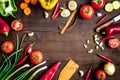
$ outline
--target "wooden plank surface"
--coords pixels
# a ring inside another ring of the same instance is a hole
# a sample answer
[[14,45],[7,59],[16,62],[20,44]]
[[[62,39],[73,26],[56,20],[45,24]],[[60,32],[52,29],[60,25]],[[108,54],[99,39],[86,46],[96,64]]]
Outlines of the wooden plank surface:
[[[96,23],[100,18],[99,19],[96,15],[97,12],[102,12],[104,16],[106,13],[103,9],[94,11],[96,12],[93,18],[89,20],[85,20],[80,17],[79,16],[79,8],[84,4],[90,4],[90,0],[76,0],[78,5],[78,11],[77,15],[78,19],[76,24],[74,28],[72,30],[68,31],[66,31],[62,36],[59,32],[58,26],[63,25],[64,25],[68,18],[63,18],[59,16],[55,21],[51,21],[51,19],[50,18],[46,19],[43,16],[43,11],[44,11],[41,7],[39,3],[36,5],[35,6],[29,5],[30,6],[32,10],[32,14],[29,16],[25,16],[21,10],[20,11],[19,5],[22,0],[16,0],[16,4],[18,7],[18,11],[16,15],[17,20],[18,19],[21,19],[24,24],[24,26],[23,30],[19,32],[11,31],[8,37],[0,36],[0,43],[5,40],[10,40],[14,42],[15,42],[15,37],[17,33],[18,33],[20,37],[25,33],[28,31],[32,31],[36,33],[35,34],[33,37],[29,37],[27,36],[23,45],[24,48],[28,43],[35,41],[38,43],[32,48],[35,49],[40,50],[43,52],[44,56],[44,60],[47,60],[47,63],[48,67],[53,66],[51,65],[58,61],[61,61],[62,63],[58,71],[53,80],[57,80],[59,73],[70,58],[74,60],[80,65],[79,70],[83,70],[86,73],[87,70],[92,63],[93,67],[92,75],[90,78],[90,80],[95,80],[94,78],[94,74],[95,70],[99,67],[101,63],[105,63],[105,61],[98,57],[95,53],[102,53],[109,57],[113,60],[116,67],[116,71],[114,75],[110,77],[108,76],[107,75],[107,80],[120,80],[119,71],[120,73],[120,48],[114,49],[109,48],[106,44],[105,46],[104,44],[105,50],[100,50],[102,49],[95,50],[95,43],[94,45],[93,39],[93,35],[97,33],[94,32],[94,29],[98,26]],[[103,21],[105,22],[111,19],[115,16],[119,14],[120,14],[120,9],[118,10],[114,10],[113,12],[109,13],[108,12],[108,17]],[[78,73],[78,70],[73,76],[71,80],[84,80],[84,77],[81,78]],[[47,70],[40,72],[34,79],[34,80],[38,80],[46,71]],[[59,0],[60,2],[60,6],[67,5],[67,2],[70,0]],[[83,46],[83,44],[86,44],[86,40],[90,40],[90,44],[88,45],[88,49],[87,49],[86,50]],[[4,18],[6,22],[10,25],[11,21],[14,19],[10,17],[6,18]],[[88,50],[89,49],[93,49],[96,51],[93,51],[95,52],[90,54],[86,52],[88,51]],[[51,15],[53,11],[52,9],[52,11],[49,11],[47,12]],[[105,0],[108,2],[109,2],[113,0]],[[21,59],[22,57],[22,53],[20,57]],[[116,23],[120,23],[120,21],[119,21]],[[120,37],[118,34],[117,37]],[[1,63],[2,61],[2,60],[0,61]]]

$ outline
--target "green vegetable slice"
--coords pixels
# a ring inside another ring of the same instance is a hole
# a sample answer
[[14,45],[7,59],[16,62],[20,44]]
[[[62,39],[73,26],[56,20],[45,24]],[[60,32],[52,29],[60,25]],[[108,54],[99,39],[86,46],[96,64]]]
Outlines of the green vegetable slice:
[[116,0],[112,2],[113,8],[116,10],[120,8],[120,2]]
[[111,3],[107,3],[105,6],[105,11],[108,12],[112,12],[114,8],[113,9],[113,4]]

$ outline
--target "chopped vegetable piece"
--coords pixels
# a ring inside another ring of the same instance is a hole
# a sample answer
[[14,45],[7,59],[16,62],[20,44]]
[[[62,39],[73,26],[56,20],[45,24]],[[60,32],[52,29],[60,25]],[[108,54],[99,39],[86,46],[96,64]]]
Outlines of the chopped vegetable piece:
[[114,8],[113,7],[112,3],[107,3],[105,6],[105,11],[108,12],[112,12]]
[[69,17],[71,13],[68,9],[63,9],[60,15],[63,17]]
[[38,0],[30,0],[30,1],[32,5],[36,5]]
[[70,80],[70,79],[78,68],[79,68],[79,66],[75,61],[71,60],[68,61],[68,62],[62,70],[59,75],[59,76],[58,80]]
[[73,10],[77,9],[77,2],[73,0],[71,0],[68,2],[68,6],[69,10],[73,11]]
[[20,9],[22,9],[22,10],[28,7],[28,4],[24,2],[20,3]]
[[31,9],[28,7],[27,6],[24,10],[24,14],[27,16],[31,14]]
[[119,1],[116,0],[112,2],[114,10],[115,9],[116,10],[120,8],[120,1]]
[[28,4],[29,2],[30,4],[30,0],[24,0],[24,2]]

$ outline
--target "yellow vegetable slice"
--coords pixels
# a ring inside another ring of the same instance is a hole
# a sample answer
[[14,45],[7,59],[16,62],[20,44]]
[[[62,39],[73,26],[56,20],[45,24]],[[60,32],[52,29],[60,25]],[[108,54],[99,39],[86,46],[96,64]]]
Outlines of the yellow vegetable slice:
[[70,80],[73,75],[79,67],[79,66],[75,61],[71,60],[69,60],[69,61],[65,66],[60,73],[58,80]]

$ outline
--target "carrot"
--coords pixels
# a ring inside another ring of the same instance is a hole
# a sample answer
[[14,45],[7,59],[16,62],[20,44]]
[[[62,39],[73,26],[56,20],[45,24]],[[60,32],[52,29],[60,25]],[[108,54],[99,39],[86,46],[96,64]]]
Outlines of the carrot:
[[20,3],[20,9],[22,9],[22,10],[26,8],[27,6],[28,8],[28,4],[24,2]]
[[24,10],[24,14],[27,16],[31,14],[31,9],[28,7],[27,6]]
[[77,12],[77,10],[74,10],[68,20],[63,28],[60,33],[63,34],[67,29],[70,23]]
[[25,3],[29,4],[30,2],[30,0],[24,0]]
[[32,0],[30,1],[32,5],[36,5],[37,1],[38,0]]

